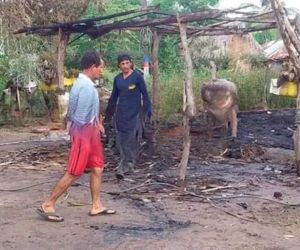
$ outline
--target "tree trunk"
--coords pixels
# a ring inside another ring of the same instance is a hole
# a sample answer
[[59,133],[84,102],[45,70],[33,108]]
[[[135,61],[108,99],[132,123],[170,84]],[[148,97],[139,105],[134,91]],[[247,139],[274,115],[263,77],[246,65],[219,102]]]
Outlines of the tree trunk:
[[69,34],[62,31],[62,29],[59,29],[58,40],[58,50],[57,65],[58,89],[57,93],[58,115],[58,119],[61,123],[64,119],[67,111],[68,99],[69,96],[68,93],[65,93],[64,88],[64,62],[66,53],[66,49],[68,44],[69,38]]
[[66,52],[67,45],[69,40],[69,34],[66,33],[62,31],[61,27],[59,30],[58,37],[59,35],[58,44],[58,51],[57,66],[58,84],[58,89],[63,91],[64,89],[64,63]]
[[[296,79],[298,80],[298,89],[297,102],[296,117],[295,121],[297,128],[294,134],[294,144],[296,160],[297,171],[297,175],[300,176],[300,80],[299,82],[300,76],[300,60],[299,56],[300,52],[300,41],[295,31],[292,27],[284,10],[281,4],[278,0],[271,0],[271,4],[276,17],[278,27],[282,37],[283,41],[288,52],[291,60],[294,66],[296,75]],[[295,26],[298,34],[299,23],[296,19],[296,24]]]
[[159,47],[161,36],[162,35],[155,30],[153,32],[152,57],[152,75],[153,79],[152,94],[153,106],[154,122],[159,121],[160,113],[160,79],[159,58]]
[[190,129],[190,120],[195,114],[196,109],[195,108],[194,96],[192,86],[193,88],[192,76],[193,78],[193,68],[192,61],[190,53],[188,46],[186,30],[186,25],[180,23],[180,18],[177,14],[177,19],[180,30],[180,34],[183,53],[184,58],[185,62],[185,72],[184,91],[183,96],[184,94],[183,109],[184,113],[183,122],[184,129],[183,144],[183,149],[181,161],[179,165],[179,183],[182,187],[185,183],[186,173],[189,157],[191,144]]
[[185,63],[185,82],[186,102],[186,106],[184,111],[186,115],[190,118],[194,116],[196,112],[194,96],[193,89],[193,66],[191,57],[190,52],[188,46],[186,30],[186,24],[182,24],[178,22],[180,30],[180,32],[182,47]]

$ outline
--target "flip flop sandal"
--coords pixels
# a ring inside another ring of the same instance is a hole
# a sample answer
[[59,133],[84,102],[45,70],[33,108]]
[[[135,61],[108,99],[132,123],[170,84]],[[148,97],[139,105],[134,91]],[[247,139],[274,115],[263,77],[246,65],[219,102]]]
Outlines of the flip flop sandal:
[[52,222],[62,222],[64,221],[63,217],[60,216],[52,212],[45,212],[43,208],[41,207],[36,210],[36,211],[41,217],[47,221]]
[[93,214],[89,213],[89,216],[95,216],[108,215],[112,215],[116,214],[116,211],[111,209],[105,209],[95,214]]

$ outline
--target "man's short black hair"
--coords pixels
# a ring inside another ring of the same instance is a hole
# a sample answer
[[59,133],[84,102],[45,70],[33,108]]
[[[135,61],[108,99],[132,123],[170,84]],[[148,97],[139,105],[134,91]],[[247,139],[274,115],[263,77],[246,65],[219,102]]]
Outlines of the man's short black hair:
[[120,54],[118,57],[118,63],[119,65],[122,61],[129,60],[127,61],[132,61],[132,60],[129,54],[125,53],[124,54]]
[[87,51],[82,57],[80,63],[81,70],[83,70],[88,69],[94,65],[97,66],[99,66],[102,62],[103,61],[100,56],[98,52],[94,51]]

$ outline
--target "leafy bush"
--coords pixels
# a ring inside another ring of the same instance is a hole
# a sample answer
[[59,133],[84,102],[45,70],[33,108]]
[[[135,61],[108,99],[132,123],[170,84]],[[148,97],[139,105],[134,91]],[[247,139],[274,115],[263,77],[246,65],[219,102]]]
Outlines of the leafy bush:
[[4,56],[0,56],[0,93],[2,93],[3,89],[4,89],[7,82],[9,78],[7,71],[9,67],[9,62],[8,57]]

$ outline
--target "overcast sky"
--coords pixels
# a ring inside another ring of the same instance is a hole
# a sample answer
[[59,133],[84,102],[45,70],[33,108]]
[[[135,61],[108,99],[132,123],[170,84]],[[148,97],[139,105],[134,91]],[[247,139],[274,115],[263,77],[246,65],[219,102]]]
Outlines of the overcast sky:
[[[242,4],[247,3],[254,4],[260,6],[260,0],[220,0],[219,3],[219,8],[223,9],[224,8],[229,8],[236,7]],[[300,1],[298,0],[284,0],[284,3],[285,1],[287,7],[289,7],[298,8],[300,11]]]

